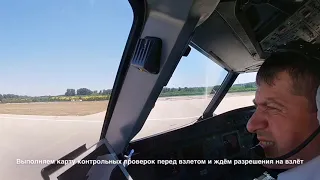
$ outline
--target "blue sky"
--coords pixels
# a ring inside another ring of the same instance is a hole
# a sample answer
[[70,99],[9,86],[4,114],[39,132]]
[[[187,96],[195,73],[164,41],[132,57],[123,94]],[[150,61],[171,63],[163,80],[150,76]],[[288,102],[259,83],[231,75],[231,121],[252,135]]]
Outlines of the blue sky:
[[[94,90],[108,89],[112,87],[125,44],[133,21],[133,16],[131,8],[128,2],[124,0],[111,1],[107,0],[35,0],[25,1],[12,0],[0,2],[0,68],[0,79],[2,83],[0,87],[0,95],[9,93],[34,96],[43,95],[54,95],[63,94],[67,88],[78,88],[85,87]],[[188,57],[182,59],[168,85],[169,87],[200,86],[211,85],[221,81],[226,72],[221,72],[222,68],[216,65],[199,53],[193,50]],[[254,81],[254,76],[250,75],[236,81],[241,82]]]

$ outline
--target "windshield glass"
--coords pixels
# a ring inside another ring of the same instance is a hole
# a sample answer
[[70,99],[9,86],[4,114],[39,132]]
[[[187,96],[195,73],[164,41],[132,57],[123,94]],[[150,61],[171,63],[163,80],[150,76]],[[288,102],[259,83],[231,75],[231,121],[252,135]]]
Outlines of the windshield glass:
[[166,131],[182,127],[193,123],[202,115],[215,93],[217,89],[221,84],[227,75],[227,71],[217,64],[212,60],[205,56],[195,49],[192,48],[190,54],[186,57],[182,57],[167,86],[163,88],[159,98],[157,100],[154,107],[140,132],[135,136],[134,140],[153,135]]
[[215,111],[214,110],[214,115],[218,115],[235,109],[254,105],[253,101],[257,87],[255,81],[256,76],[257,72],[249,72],[251,73],[247,73],[239,74],[237,78],[230,89],[229,89],[227,94],[226,95],[222,100]]
[[0,65],[1,69],[0,74],[1,85],[0,90],[0,158],[2,162],[0,166],[0,179],[16,180],[20,179],[27,180],[42,180],[41,169],[48,165],[38,160],[57,160],[84,144],[88,147],[99,140],[102,126],[111,91],[122,55],[133,21],[133,14],[129,2],[125,0],[109,1],[83,0],[72,1],[60,0],[51,1],[41,0],[30,0],[26,1],[11,0],[1,1],[0,12]]

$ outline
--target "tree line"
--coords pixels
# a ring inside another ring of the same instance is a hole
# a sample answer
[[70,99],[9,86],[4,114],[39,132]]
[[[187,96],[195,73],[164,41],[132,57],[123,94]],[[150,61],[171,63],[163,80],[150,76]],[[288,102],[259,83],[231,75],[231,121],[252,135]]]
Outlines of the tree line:
[[[221,85],[215,85],[217,86],[201,87],[186,87],[180,88],[182,87],[174,88],[170,88],[164,87],[161,92],[160,97],[175,96],[184,96],[197,95],[214,94],[219,90],[220,86]],[[238,92],[255,91],[257,87],[255,82],[251,82],[249,83],[235,84],[229,89],[228,93]]]
[[111,95],[111,93],[112,89],[108,89],[106,90],[104,89],[99,91],[99,92],[96,90],[93,91],[87,88],[81,88],[76,90],[74,89],[67,89],[65,93],[65,96],[74,96],[79,95],[77,96],[82,95]]
[[[43,102],[66,101],[92,101],[109,100],[111,95],[112,89],[102,90],[99,91],[95,90],[91,90],[87,88],[81,88],[77,89],[67,89],[64,95],[52,96],[23,96],[12,94],[0,94],[0,103],[11,103],[32,102]],[[220,84],[215,86],[205,87],[180,87],[174,88],[164,87],[160,93],[160,97],[181,96],[204,95],[214,94],[220,89]],[[255,83],[251,82],[252,83],[235,84],[229,89],[228,93],[236,92],[255,91],[257,87]]]

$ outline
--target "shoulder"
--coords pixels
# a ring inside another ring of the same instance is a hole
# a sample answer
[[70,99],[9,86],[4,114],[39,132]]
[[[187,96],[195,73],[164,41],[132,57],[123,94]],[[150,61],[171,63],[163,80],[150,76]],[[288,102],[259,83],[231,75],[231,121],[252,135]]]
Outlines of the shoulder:
[[319,180],[320,178],[320,173],[319,169],[320,165],[320,156],[317,156],[317,157],[303,164],[284,172],[279,174],[278,176],[278,180]]

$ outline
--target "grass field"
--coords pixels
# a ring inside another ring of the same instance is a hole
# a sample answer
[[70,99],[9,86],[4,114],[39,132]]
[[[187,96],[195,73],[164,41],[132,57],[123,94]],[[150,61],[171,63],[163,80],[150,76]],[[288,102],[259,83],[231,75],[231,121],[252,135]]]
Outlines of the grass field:
[[[83,116],[98,113],[106,110],[109,101],[84,101],[80,102],[78,101],[72,102],[68,101],[66,102],[46,102],[24,103],[10,103],[0,104],[0,114],[5,114],[28,115],[32,115],[53,116]],[[168,101],[204,99],[204,96],[179,96],[177,97],[162,97],[157,100],[160,101]],[[256,92],[236,92],[232,93],[228,93],[225,98],[226,99],[233,97],[248,96],[252,96]],[[208,102],[204,102],[206,107],[209,103],[209,102],[212,97],[212,94],[206,98]],[[224,106],[223,102],[220,106]]]
[[105,111],[108,103],[108,101],[84,101],[80,102],[55,102],[33,103],[20,103],[4,104],[0,104],[0,114],[7,114],[28,115],[32,115],[55,116],[81,116],[93,114]]

